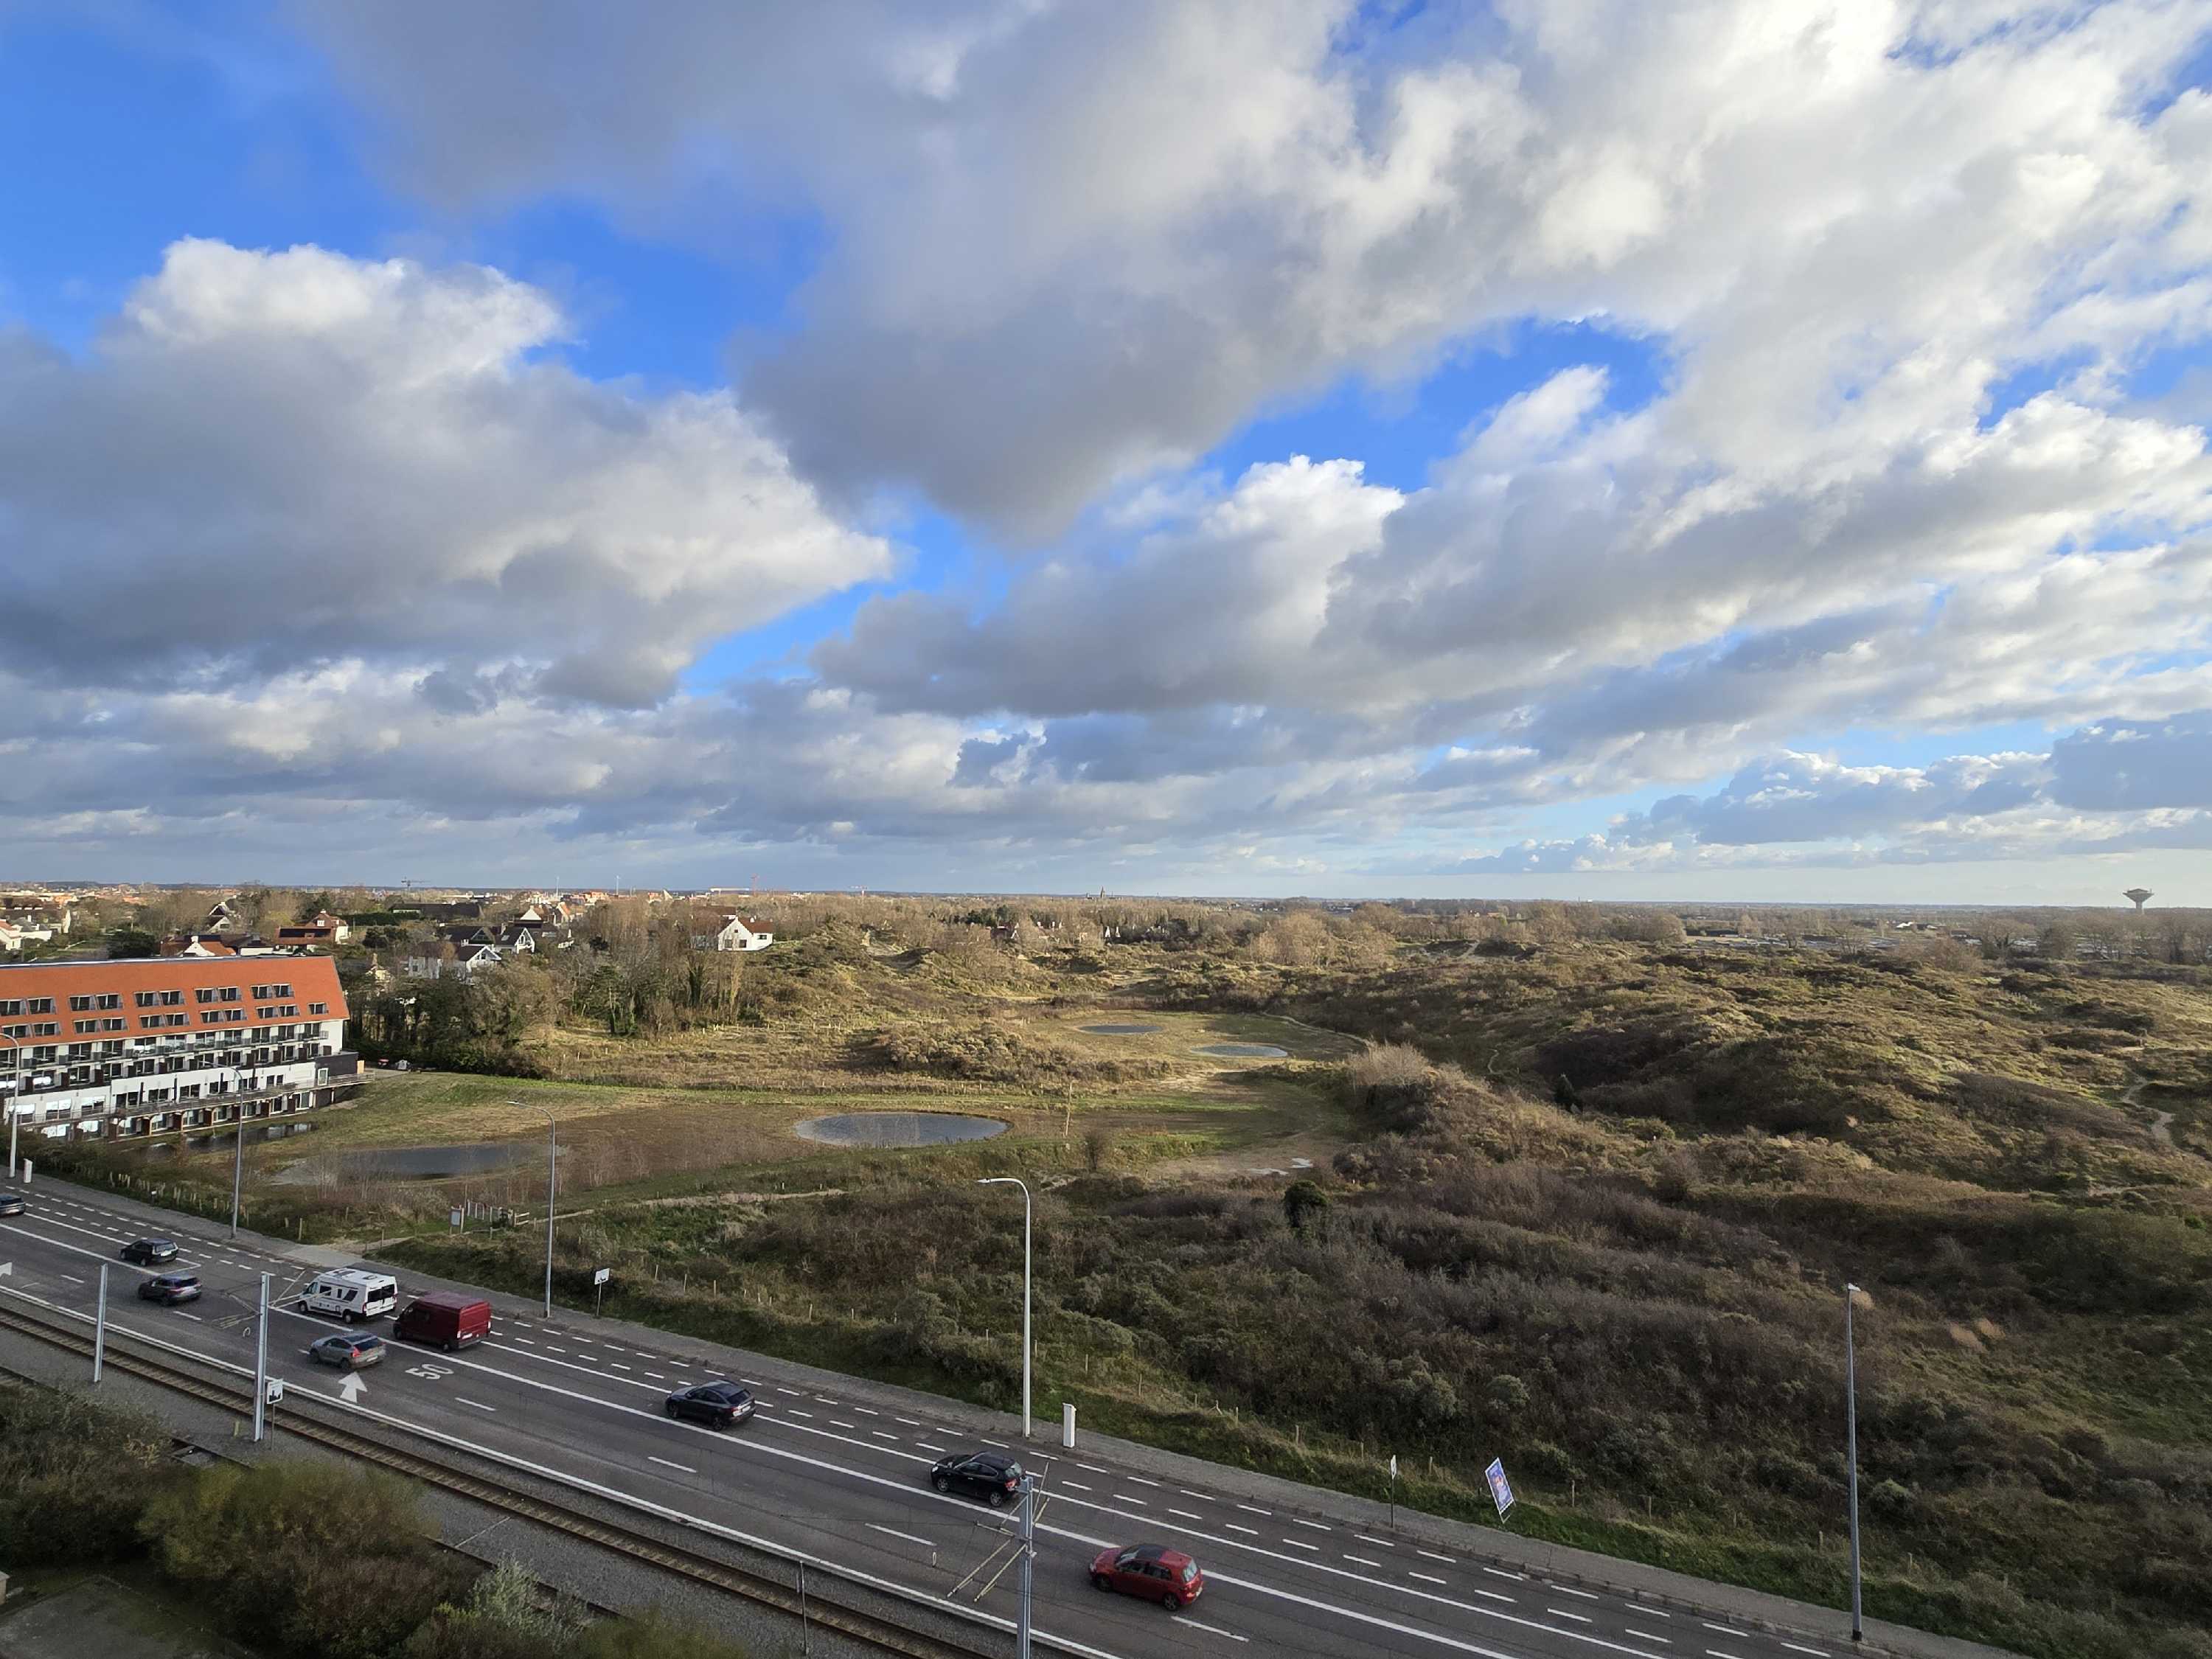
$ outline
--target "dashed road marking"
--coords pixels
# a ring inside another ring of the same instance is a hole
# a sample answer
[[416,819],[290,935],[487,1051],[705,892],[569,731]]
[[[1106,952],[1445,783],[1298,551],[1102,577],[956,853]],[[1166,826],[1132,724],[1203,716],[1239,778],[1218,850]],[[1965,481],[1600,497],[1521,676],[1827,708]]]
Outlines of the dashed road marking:
[[1136,1498],[1125,1493],[1117,1492],[1113,1495],[1115,1501],[1129,1504],[1139,1507],[1147,1507],[1146,1501]]
[[648,1454],[648,1461],[652,1462],[689,1474],[694,1474],[697,1472],[694,1468]]
[[[1787,1641],[1781,1641],[1779,1645],[1792,1651],[1814,1656],[1814,1659],[1830,1659],[1826,1650],[1814,1649]],[[1652,1638],[1662,1640],[1666,1638]]]
[[1407,1577],[1427,1583],[1441,1586],[1446,1584],[1447,1581],[1443,1578],[1410,1570]]
[[1144,1485],[1149,1487],[1158,1488],[1161,1486],[1163,1483],[1140,1477],[1132,1475],[1127,1477],[1132,1483]]
[[1375,1538],[1366,1534],[1355,1534],[1355,1539],[1385,1548],[1395,1548],[1395,1545],[1391,1541]]
[[1426,1559],[1449,1565],[1455,1565],[1455,1559],[1424,1549],[1417,1549],[1416,1553]]
[[1263,1516],[1273,1516],[1270,1510],[1239,1502],[1236,1506],[1242,1510]]
[[1196,1521],[1203,1522],[1204,1517],[1197,1513],[1170,1507],[1167,1512],[1171,1515]]
[[[1627,1634],[1638,1639],[1656,1642],[1671,1646],[1671,1638],[1651,1632],[1639,1631],[1629,1626],[1626,1631]],[[1811,1650],[1797,1650],[1808,1653],[1817,1651]],[[1788,1647],[1793,1644],[1784,1643],[1784,1646]]]
[[1333,1531],[1332,1528],[1325,1524],[1294,1516],[1291,1518],[1293,1524],[1298,1524],[1312,1529],[1325,1531]]
[[453,1396],[458,1402],[487,1413],[493,1413],[496,1411],[496,1407],[462,1396]]
[[928,1539],[897,1530],[876,1523],[866,1523],[869,1528],[928,1548],[934,1548]]
[[1589,1617],[1556,1607],[1547,1607],[1546,1613],[1553,1616],[1566,1618],[1574,1621],[1586,1624],[1594,1622]]
[[1253,1536],[1258,1535],[1256,1528],[1235,1523],[1224,1522],[1225,1529]]
[[1382,1569],[1383,1563],[1371,1559],[1358,1557],[1346,1553],[1342,1559],[1369,1568]]
[[[1547,1587],[1560,1593],[1593,1601],[1601,1600],[1600,1596],[1593,1593],[1572,1588],[1547,1580]],[[1725,1628],[1719,1626],[1711,1626],[1715,1628]]]
[[1071,1480],[1065,1480],[1061,1484],[1073,1490],[1086,1492],[1092,1490],[1091,1486],[1084,1483],[1074,1482]]
[[1177,1614],[1172,1616],[1175,1622],[1201,1631],[1241,1643],[1249,1643],[1249,1638],[1237,1633],[1208,1625]]

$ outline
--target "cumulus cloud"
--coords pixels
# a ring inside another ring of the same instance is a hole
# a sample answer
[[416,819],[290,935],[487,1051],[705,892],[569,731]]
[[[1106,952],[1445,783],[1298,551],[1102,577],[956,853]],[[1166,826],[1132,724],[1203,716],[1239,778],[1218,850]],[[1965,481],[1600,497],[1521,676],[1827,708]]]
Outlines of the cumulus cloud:
[[10,571],[11,669],[55,684],[106,685],[248,678],[352,658],[419,665],[426,698],[442,708],[483,701],[492,682],[588,702],[637,707],[659,699],[707,641],[891,568],[886,544],[841,526],[747,414],[726,395],[649,396],[581,378],[556,356],[567,325],[546,294],[488,269],[359,260],[309,246],[268,253],[193,240],[175,244],[80,359],[21,331],[0,337],[0,481]]
[[2122,357],[2151,337],[2201,333],[2210,290],[2196,279],[2211,238],[2197,201],[2212,145],[2203,94],[2165,99],[2204,24],[2195,9],[2144,1],[2002,16],[1905,0],[1717,0],[1665,8],[1626,0],[1429,8],[1401,19],[1343,1],[1150,0],[1105,9],[971,0],[921,12],[860,0],[791,9],[674,4],[651,15],[494,3],[470,12],[411,3],[304,13],[385,125],[401,174],[451,202],[584,186],[637,215],[699,199],[802,201],[833,233],[792,340],[751,366],[749,379],[810,469],[841,481],[912,480],[947,507],[1031,537],[1063,522],[1113,477],[1200,454],[1255,410],[1349,375],[1417,372],[1446,343],[1506,319],[1591,319],[1668,337],[1681,363],[1676,422],[1685,442],[1741,471],[1857,473],[1859,452],[1973,417],[1999,374],[2076,352]]

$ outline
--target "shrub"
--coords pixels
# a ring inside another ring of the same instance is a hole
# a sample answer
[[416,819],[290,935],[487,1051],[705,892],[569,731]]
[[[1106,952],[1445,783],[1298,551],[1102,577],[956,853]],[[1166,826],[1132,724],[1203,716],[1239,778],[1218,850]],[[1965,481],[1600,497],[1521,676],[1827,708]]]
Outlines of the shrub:
[[572,1659],[748,1659],[749,1650],[724,1638],[696,1626],[675,1623],[655,1613],[641,1618],[602,1620],[589,1626],[568,1650]]
[[459,1605],[441,1605],[434,1617],[418,1627],[404,1648],[405,1659],[539,1659],[561,1650],[572,1640],[583,1623],[584,1608],[562,1601],[549,1607],[541,1605],[536,1579],[517,1563],[507,1562],[478,1577]]
[[164,1572],[196,1593],[239,1639],[265,1649],[320,1659],[379,1659],[396,1648],[458,1587],[463,1571],[434,1553],[420,1521],[413,1492],[393,1478],[370,1470],[279,1461],[245,1471],[226,1467],[203,1471],[192,1482],[156,1494],[140,1523]]
[[0,1488],[9,1498],[0,1507],[0,1560],[13,1568],[52,1562],[88,1563],[124,1559],[138,1553],[137,1519],[150,1492],[182,1474],[166,1463],[169,1437],[149,1419],[94,1404],[82,1397],[46,1388],[0,1386]]

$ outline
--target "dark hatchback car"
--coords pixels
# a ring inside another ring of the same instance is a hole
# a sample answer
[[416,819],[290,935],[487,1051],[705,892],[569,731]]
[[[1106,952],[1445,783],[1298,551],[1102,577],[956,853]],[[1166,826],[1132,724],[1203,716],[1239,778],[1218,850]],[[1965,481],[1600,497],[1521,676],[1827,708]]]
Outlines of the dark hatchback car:
[[1172,1612],[1195,1600],[1204,1591],[1205,1577],[1193,1558],[1181,1552],[1154,1544],[1104,1550],[1095,1558],[1091,1569],[1091,1583],[1099,1590],[1117,1592],[1158,1601]]
[[319,1340],[307,1346],[306,1352],[316,1363],[356,1370],[382,1363],[386,1354],[383,1338],[372,1334],[337,1334]]
[[930,1484],[939,1493],[954,1493],[981,1499],[995,1509],[1013,1501],[1018,1497],[1023,1472],[1018,1461],[1006,1455],[994,1452],[979,1452],[975,1454],[950,1455],[939,1461],[933,1468]]
[[141,1283],[137,1293],[140,1298],[156,1302],[170,1306],[201,1298],[202,1288],[198,1276],[190,1273],[167,1273],[159,1275]]
[[0,1192],[0,1216],[24,1214],[26,1209],[26,1200],[22,1194],[13,1192]]
[[167,1238],[150,1237],[133,1240],[123,1246],[119,1253],[123,1260],[143,1267],[176,1260],[179,1253],[177,1245]]
[[665,1410],[670,1417],[718,1428],[730,1426],[750,1419],[755,1412],[754,1398],[747,1389],[728,1381],[716,1381],[672,1391],[665,1401]]

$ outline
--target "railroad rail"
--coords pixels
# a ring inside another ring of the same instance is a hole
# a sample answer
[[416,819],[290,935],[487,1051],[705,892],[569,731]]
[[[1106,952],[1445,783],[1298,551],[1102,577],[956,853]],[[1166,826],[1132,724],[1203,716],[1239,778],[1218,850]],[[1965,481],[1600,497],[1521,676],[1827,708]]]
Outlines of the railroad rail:
[[[915,1659],[1004,1659],[1012,1648],[996,1629],[978,1630],[957,1638],[919,1631],[844,1600],[823,1598],[819,1589],[851,1588],[845,1572],[829,1563],[793,1556],[814,1569],[804,1596],[797,1583],[586,1512],[577,1508],[380,1440],[303,1410],[289,1394],[268,1414],[301,1438],[641,1562],[690,1582],[732,1594],[882,1651]],[[250,1408],[250,1395],[167,1359],[117,1347],[117,1330],[110,1326],[102,1365],[231,1413]],[[0,1328],[88,1358],[94,1348],[91,1335],[0,1301]],[[889,1587],[890,1593],[925,1603],[942,1616],[958,1620],[963,1611],[910,1590]],[[221,1368],[225,1362],[203,1359],[198,1363]],[[1038,1636],[1039,1646],[1056,1645]]]

